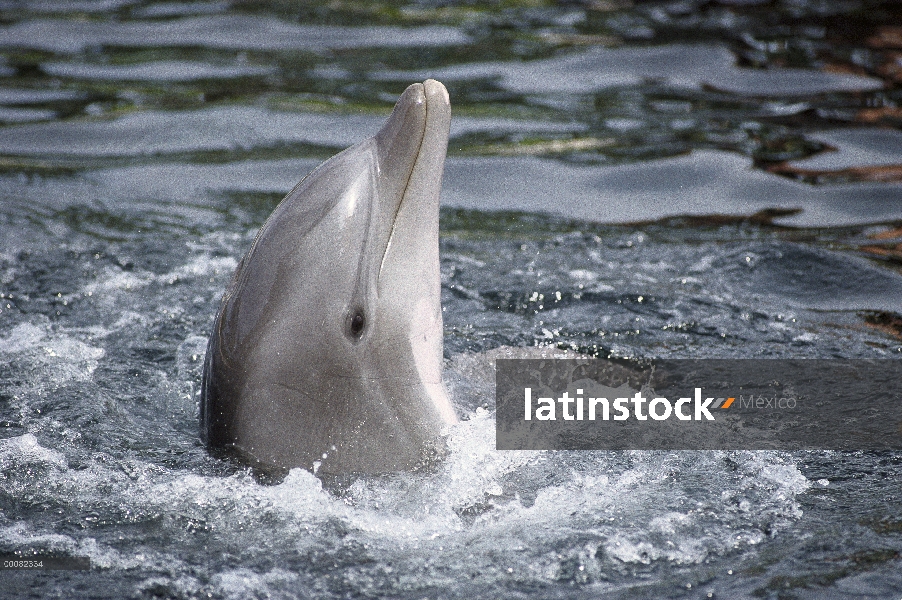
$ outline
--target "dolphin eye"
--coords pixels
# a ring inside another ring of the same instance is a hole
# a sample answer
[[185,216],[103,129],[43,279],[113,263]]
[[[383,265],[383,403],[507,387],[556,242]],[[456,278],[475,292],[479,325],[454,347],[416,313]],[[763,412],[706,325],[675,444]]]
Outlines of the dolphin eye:
[[360,338],[364,330],[366,323],[366,319],[363,310],[360,308],[356,308],[351,314],[349,320],[349,330],[352,337],[358,339]]

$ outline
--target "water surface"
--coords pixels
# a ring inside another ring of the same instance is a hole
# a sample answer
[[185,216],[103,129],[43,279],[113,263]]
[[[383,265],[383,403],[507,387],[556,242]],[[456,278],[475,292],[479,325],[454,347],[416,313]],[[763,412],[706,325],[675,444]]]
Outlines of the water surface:
[[[0,597],[322,598],[399,597],[898,598],[902,585],[902,452],[499,452],[494,449],[493,359],[560,350],[605,357],[902,358],[902,93],[898,75],[902,14],[892,2],[776,2],[408,3],[166,2],[114,0],[93,2],[1,2],[0,12],[0,551],[91,557],[91,572],[3,572]],[[219,297],[253,235],[282,196],[323,159],[377,131],[404,86],[432,75],[449,86],[454,114],[442,199],[440,242],[447,384],[462,422],[448,432],[449,457],[425,472],[329,480],[299,470],[271,481],[207,455],[197,440],[197,403],[203,354]]]

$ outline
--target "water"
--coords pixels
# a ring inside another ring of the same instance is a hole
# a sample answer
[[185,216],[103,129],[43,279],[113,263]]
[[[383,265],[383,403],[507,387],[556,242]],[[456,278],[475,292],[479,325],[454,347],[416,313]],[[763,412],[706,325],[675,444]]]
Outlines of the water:
[[[642,357],[902,358],[902,212],[899,51],[899,6],[889,2],[747,2],[441,3],[177,3],[98,1],[0,3],[0,477],[0,550],[91,557],[91,572],[0,573],[0,597],[193,598],[421,597],[902,598],[902,452],[495,452],[492,359],[565,349],[593,356]],[[197,441],[197,397],[206,339],[223,287],[261,222],[298,179],[330,154],[375,132],[405,84],[432,75],[445,81],[455,112],[443,195],[441,252],[447,382],[462,422],[449,432],[449,457],[428,472],[322,481],[301,470],[273,482],[208,456]]]

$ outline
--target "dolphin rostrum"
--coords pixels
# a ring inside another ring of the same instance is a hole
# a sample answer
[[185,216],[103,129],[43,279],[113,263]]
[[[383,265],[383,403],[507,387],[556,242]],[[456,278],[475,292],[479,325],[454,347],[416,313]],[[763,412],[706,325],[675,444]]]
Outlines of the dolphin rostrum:
[[438,246],[439,194],[450,125],[450,103],[443,84],[429,80],[408,86],[382,129],[375,136],[339,153],[307,175],[273,211],[242,260],[225,292],[207,349],[200,405],[200,435],[210,451],[234,455],[262,467],[302,467],[323,473],[380,473],[415,468],[437,449],[442,427],[457,420],[442,382],[442,322]]

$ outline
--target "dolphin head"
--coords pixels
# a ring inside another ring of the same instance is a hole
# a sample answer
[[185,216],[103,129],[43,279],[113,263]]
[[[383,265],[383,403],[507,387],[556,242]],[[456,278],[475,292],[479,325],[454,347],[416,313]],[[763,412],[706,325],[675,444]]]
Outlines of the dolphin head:
[[382,129],[374,136],[338,154],[305,177],[273,211],[240,264],[225,295],[208,348],[201,405],[201,436],[212,449],[233,451],[247,459],[271,466],[317,468],[325,472],[385,472],[416,467],[438,439],[442,426],[457,421],[442,383],[442,326],[438,248],[439,193],[450,124],[450,103],[443,84],[429,80],[407,87]]

